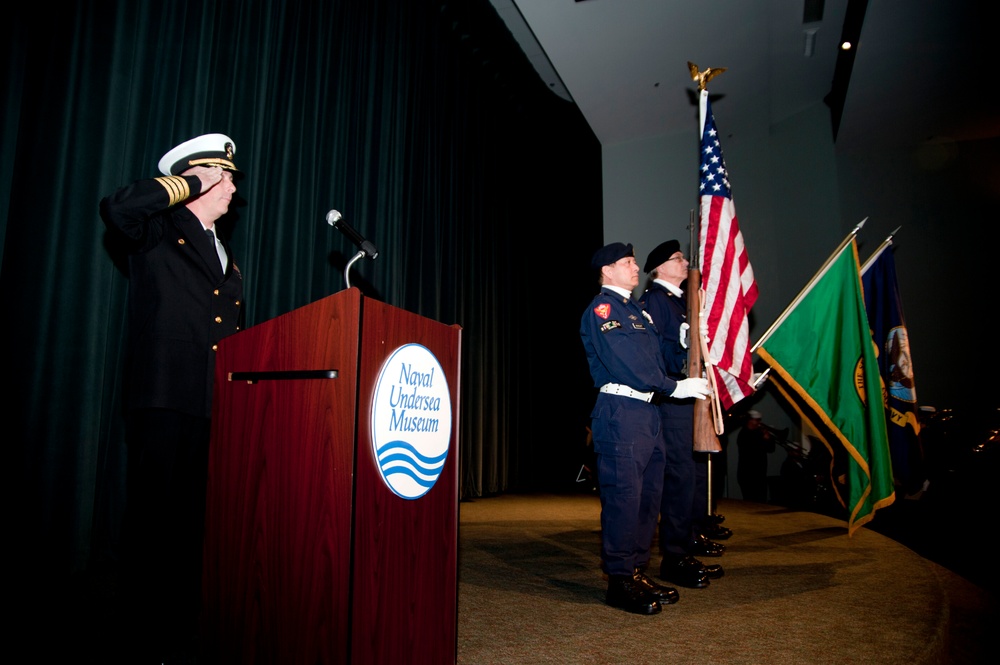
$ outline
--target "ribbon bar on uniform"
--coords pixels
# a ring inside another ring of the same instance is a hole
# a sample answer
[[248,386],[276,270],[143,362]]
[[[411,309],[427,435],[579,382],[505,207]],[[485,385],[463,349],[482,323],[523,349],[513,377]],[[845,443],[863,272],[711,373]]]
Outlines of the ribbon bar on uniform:
[[608,383],[600,386],[600,392],[605,393],[619,395],[641,400],[647,403],[653,401],[654,392],[642,392],[625,385],[613,383]]

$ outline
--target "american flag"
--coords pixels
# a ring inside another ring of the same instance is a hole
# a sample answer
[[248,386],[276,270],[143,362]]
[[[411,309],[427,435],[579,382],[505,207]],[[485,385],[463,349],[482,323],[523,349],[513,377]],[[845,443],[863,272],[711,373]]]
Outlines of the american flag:
[[726,410],[755,391],[752,386],[753,371],[748,328],[748,315],[759,294],[738,222],[732,198],[729,177],[706,89],[701,90],[700,110],[702,128],[700,176],[700,231],[699,236],[703,297],[702,310],[706,313],[708,334],[708,361],[713,366],[720,402]]

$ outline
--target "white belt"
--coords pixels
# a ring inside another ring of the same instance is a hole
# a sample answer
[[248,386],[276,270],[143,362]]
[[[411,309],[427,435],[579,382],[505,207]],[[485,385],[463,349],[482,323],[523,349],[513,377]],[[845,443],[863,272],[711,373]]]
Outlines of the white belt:
[[613,383],[607,383],[600,387],[600,392],[629,397],[647,402],[651,402],[654,392],[641,392],[625,385]]

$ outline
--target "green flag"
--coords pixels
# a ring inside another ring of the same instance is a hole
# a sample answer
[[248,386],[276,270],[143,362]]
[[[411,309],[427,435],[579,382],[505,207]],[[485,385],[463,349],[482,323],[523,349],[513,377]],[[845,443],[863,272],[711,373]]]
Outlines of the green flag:
[[877,360],[877,352],[871,337],[861,285],[856,244],[853,234],[812,281],[793,309],[785,313],[768,338],[758,345],[758,353],[791,389],[807,409],[803,415],[816,417],[816,429],[833,437],[829,445],[841,444],[847,452],[848,530],[850,536],[859,527],[872,519],[876,510],[894,502],[893,479],[884,412],[883,388]]

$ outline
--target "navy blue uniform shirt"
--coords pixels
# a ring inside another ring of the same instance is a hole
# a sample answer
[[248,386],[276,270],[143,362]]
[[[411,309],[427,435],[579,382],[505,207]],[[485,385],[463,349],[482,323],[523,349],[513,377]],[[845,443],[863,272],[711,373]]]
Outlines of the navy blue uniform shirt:
[[581,320],[580,334],[595,387],[599,387],[607,383],[618,383],[643,392],[659,392],[669,394],[676,386],[676,382],[667,377],[656,331],[635,301],[603,287],[585,311]]

